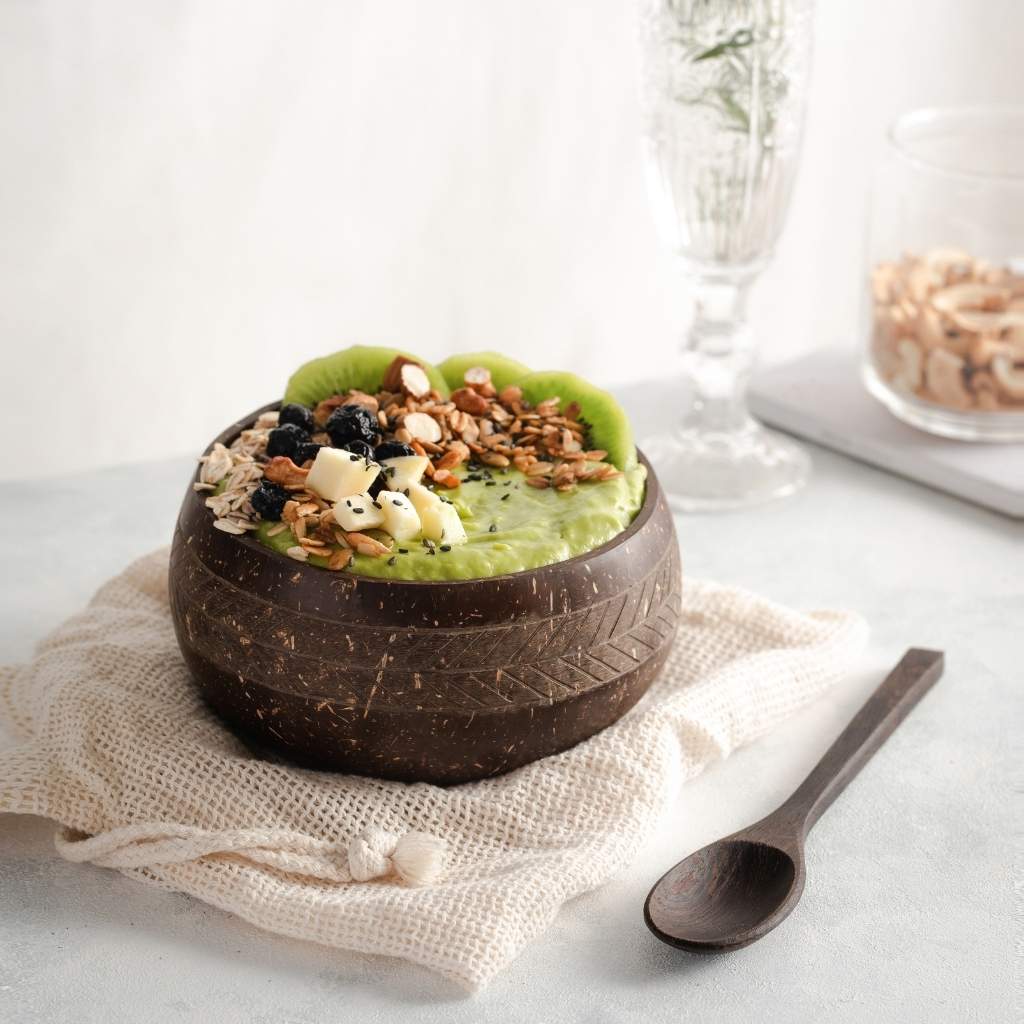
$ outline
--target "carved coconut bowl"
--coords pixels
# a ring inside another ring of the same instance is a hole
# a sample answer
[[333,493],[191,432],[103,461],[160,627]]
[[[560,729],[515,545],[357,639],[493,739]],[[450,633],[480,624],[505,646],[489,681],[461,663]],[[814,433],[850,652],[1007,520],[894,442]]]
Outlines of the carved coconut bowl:
[[[309,767],[408,781],[453,784],[500,774],[570,747],[615,722],[638,701],[661,669],[674,636],[680,608],[680,563],[672,517],[651,466],[643,507],[629,528],[604,546],[566,561],[518,573],[464,581],[404,581],[375,579],[303,565],[250,539],[218,531],[201,495],[188,488],[175,531],[170,568],[171,609],[181,652],[205,700],[232,729],[257,746]],[[226,429],[217,440],[227,445],[269,405]]]

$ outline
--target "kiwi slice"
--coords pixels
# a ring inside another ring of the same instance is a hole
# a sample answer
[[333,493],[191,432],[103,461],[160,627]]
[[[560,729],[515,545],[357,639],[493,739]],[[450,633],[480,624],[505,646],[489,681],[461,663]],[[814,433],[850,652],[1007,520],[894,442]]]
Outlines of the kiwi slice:
[[516,384],[524,377],[532,372],[530,368],[514,360],[495,352],[486,351],[473,353],[453,355],[440,364],[438,368],[443,375],[450,388],[454,390],[464,386],[464,375],[467,369],[474,367],[484,367],[490,371],[493,385],[499,390],[511,384]]
[[557,396],[561,399],[563,408],[571,402],[577,402],[581,410],[580,417],[590,426],[590,442],[594,447],[607,451],[609,461],[621,470],[628,470],[638,464],[631,426],[626,413],[611,394],[568,372],[542,371],[529,374],[515,382],[522,388],[524,397],[532,404]]
[[395,357],[400,355],[414,360],[423,367],[432,385],[443,397],[447,397],[449,390],[444,377],[438,369],[416,356],[393,348],[357,345],[305,363],[294,372],[288,382],[283,401],[311,406],[330,396],[354,389],[373,394],[379,390],[385,372]]

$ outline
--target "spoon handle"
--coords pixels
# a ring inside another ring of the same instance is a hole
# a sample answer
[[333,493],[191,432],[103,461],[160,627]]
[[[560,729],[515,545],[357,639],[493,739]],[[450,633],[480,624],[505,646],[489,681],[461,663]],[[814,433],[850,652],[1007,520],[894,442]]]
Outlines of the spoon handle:
[[804,835],[811,829],[821,815],[880,747],[943,673],[943,652],[911,648],[867,701],[797,790],[776,813],[779,817],[799,825]]

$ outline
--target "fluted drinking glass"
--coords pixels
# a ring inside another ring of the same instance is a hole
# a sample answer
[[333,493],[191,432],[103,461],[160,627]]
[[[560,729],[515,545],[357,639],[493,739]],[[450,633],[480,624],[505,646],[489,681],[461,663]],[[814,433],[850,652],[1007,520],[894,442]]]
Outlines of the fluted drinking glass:
[[646,159],[652,206],[661,233],[681,259],[694,284],[695,314],[683,346],[684,371],[690,385],[683,416],[671,429],[642,443],[675,507],[689,511],[741,506],[788,494],[803,486],[811,467],[806,453],[792,442],[766,430],[748,413],[745,394],[754,359],[754,338],[745,312],[750,284],[767,264],[783,224],[797,166],[810,65],[813,0],[640,0]]

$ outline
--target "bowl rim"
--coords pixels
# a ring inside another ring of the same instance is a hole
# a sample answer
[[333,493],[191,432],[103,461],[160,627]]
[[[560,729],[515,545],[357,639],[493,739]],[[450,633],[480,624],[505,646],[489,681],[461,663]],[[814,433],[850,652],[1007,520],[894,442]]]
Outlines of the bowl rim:
[[[650,521],[661,499],[661,488],[652,465],[640,449],[636,447],[637,460],[646,470],[644,498],[639,510],[630,524],[623,530],[598,547],[563,560],[510,573],[446,580],[416,580],[400,578],[366,576],[355,573],[332,574],[320,567],[300,562],[246,535],[233,535],[230,539],[255,554],[281,560],[300,572],[313,573],[333,579],[339,575],[358,582],[361,587],[377,585],[389,588],[398,586],[419,588],[442,587],[478,587],[482,584],[515,581],[547,572],[561,572],[567,567],[593,560],[627,543]],[[208,454],[217,442],[227,446],[244,430],[250,428],[261,414],[281,408],[281,399],[258,408],[229,426],[210,442],[202,454]],[[210,529],[214,529],[209,511],[205,506],[205,495],[190,485],[197,482],[202,464],[198,464],[190,480],[189,495],[202,514]]]
[[913,150],[911,136],[916,129],[964,119],[979,122],[986,119],[1013,118],[1024,120],[1024,104],[1012,103],[954,104],[947,106],[927,106],[904,111],[890,122],[885,135],[888,145],[900,160],[917,169],[938,176],[960,181],[989,182],[1013,186],[1024,186],[1024,172],[1008,172],[962,169],[922,156]]

